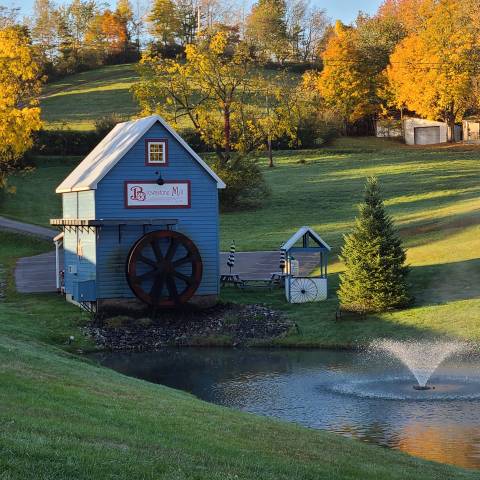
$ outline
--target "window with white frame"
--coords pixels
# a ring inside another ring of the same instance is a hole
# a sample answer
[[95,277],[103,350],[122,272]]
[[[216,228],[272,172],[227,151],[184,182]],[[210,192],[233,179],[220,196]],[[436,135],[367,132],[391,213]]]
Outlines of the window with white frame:
[[156,141],[148,141],[147,156],[148,154],[147,162],[150,164],[167,164],[167,154],[166,141],[160,141],[154,140]]

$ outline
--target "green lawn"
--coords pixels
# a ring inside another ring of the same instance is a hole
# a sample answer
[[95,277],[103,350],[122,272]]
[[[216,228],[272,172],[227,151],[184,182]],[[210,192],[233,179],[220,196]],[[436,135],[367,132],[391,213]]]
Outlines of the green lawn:
[[125,116],[130,116],[138,113],[139,108],[129,89],[138,78],[134,64],[108,66],[69,76],[59,81],[46,85],[41,101],[42,115],[46,128],[62,128],[66,127],[75,130],[89,130],[94,128],[94,123],[97,118],[113,113]]
[[[91,347],[78,328],[87,318],[57,295],[19,295],[12,290],[10,269],[16,256],[33,255],[50,247],[47,243],[16,235],[0,232],[0,262],[8,279],[6,296],[0,303],[0,403],[0,479],[45,479],[194,479],[199,480],[252,479],[274,480],[307,479],[421,479],[475,479],[478,473],[417,459],[401,453],[327,433],[237,412],[200,401],[188,394],[127,377],[79,358],[74,353]],[[66,345],[69,335],[76,336],[73,345]]]
[[[369,138],[360,139],[341,139],[325,150],[276,153],[276,168],[268,169],[263,158],[263,171],[272,190],[272,198],[258,211],[229,213],[221,216],[221,246],[227,250],[231,240],[235,239],[239,250],[275,249],[301,225],[312,225],[333,247],[330,270],[330,298],[325,303],[289,306],[280,292],[243,292],[224,289],[223,298],[239,302],[268,302],[285,311],[298,323],[301,331],[278,342],[285,345],[316,346],[348,346],[384,336],[411,337],[446,335],[480,340],[480,327],[477,319],[480,306],[480,149],[458,147],[408,148],[398,143]],[[369,317],[363,322],[351,319],[335,322],[337,276],[342,266],[335,260],[342,242],[342,235],[349,229],[356,213],[356,204],[361,199],[365,176],[373,174],[380,176],[388,209],[399,225],[408,250],[408,261],[412,267],[411,281],[415,304],[411,309]],[[72,159],[39,159],[37,170],[11,180],[17,187],[16,195],[7,195],[0,204],[0,214],[39,224],[48,224],[48,218],[60,215],[60,200],[54,193],[55,187],[79,160]]]

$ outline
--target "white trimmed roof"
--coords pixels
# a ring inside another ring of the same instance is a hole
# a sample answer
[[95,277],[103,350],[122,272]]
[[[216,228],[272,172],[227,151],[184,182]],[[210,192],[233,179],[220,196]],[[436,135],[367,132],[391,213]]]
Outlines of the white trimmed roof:
[[99,182],[124,156],[155,123],[159,122],[207,172],[217,183],[217,188],[225,188],[225,184],[205,162],[191,148],[180,136],[176,131],[169,126],[163,118],[157,115],[153,115],[139,119],[117,124],[77,167],[73,170],[57,188],[55,193],[61,193],[96,189]]
[[322,245],[330,251],[331,247],[310,227],[306,226],[302,226],[294,235],[293,234],[287,242],[282,245],[281,250],[285,250],[287,251],[291,249],[296,243],[298,241],[307,233],[311,235],[318,243]]

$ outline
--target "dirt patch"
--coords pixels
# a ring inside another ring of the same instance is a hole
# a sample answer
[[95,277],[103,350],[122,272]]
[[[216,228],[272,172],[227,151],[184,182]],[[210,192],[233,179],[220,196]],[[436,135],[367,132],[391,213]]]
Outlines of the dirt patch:
[[94,323],[86,327],[88,335],[92,337],[96,344],[103,349],[113,351],[154,351],[167,346],[220,345],[245,346],[256,340],[263,340],[281,337],[294,328],[295,324],[286,318],[284,314],[261,304],[248,305],[222,304],[206,310],[197,310],[193,309],[159,314],[155,319],[146,317],[142,318],[134,318],[126,316],[117,316],[104,319],[101,325]]

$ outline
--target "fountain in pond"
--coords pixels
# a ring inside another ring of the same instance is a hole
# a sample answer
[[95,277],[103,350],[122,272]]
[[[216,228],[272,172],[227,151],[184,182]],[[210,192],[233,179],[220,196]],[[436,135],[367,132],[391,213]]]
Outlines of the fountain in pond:
[[371,347],[376,351],[381,352],[385,352],[401,361],[410,371],[418,382],[412,387],[417,390],[428,390],[432,388],[427,383],[432,375],[445,359],[453,355],[467,351],[469,346],[466,342],[439,340],[441,341],[400,341],[385,339],[372,342]]

